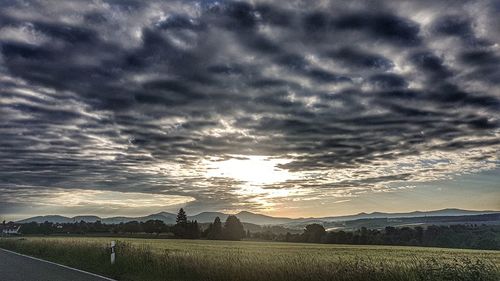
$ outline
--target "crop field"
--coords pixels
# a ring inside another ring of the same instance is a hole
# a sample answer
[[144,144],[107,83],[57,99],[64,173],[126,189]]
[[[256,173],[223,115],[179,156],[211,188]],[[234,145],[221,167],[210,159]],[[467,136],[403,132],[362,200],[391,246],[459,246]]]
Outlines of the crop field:
[[472,281],[489,280],[500,280],[500,251],[489,251],[409,247],[336,245],[287,243],[274,242],[181,240],[117,238],[116,263],[111,265],[109,259],[109,243],[113,238],[29,237],[0,239],[0,247],[64,264],[115,278],[119,280],[204,280],[222,281],[255,280],[385,280],[468,280]]

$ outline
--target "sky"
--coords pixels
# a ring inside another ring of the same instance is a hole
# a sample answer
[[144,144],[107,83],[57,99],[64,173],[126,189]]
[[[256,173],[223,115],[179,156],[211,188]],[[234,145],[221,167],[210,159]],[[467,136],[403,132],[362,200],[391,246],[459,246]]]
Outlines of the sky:
[[133,0],[55,1],[3,0],[0,9],[0,217],[14,219],[51,214],[69,215],[138,216],[185,207],[190,214],[206,211],[236,212],[244,210],[270,215],[295,217],[328,216],[378,211],[396,212],[452,208],[500,210],[500,28],[500,0],[471,1],[235,1],[193,0],[145,1]]

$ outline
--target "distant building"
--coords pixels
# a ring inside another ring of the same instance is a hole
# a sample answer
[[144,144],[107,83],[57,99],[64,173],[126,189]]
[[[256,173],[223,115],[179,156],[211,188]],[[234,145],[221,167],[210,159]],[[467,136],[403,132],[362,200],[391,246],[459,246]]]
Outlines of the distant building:
[[20,231],[21,226],[9,225],[5,225],[7,226],[0,226],[1,231],[2,235],[18,235],[20,234],[19,230]]

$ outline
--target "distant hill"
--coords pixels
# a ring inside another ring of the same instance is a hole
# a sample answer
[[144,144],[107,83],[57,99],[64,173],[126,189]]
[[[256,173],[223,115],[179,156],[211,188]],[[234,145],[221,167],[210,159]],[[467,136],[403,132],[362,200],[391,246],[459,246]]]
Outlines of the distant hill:
[[376,218],[393,218],[414,217],[437,216],[454,216],[475,215],[492,213],[496,213],[500,212],[500,211],[477,211],[465,210],[453,208],[444,209],[431,211],[416,211],[404,213],[385,213],[381,212],[365,213],[361,213],[354,215],[331,217],[325,217],[319,218],[319,220],[326,221],[343,221],[359,219]]
[[221,221],[225,221],[227,219],[228,215],[220,212],[203,212],[193,216],[188,216],[188,219],[191,220],[195,220],[200,223],[213,222],[216,217],[218,216],[221,220]]
[[431,225],[475,224],[476,225],[500,225],[500,212],[496,213],[475,215],[434,216],[414,217],[384,218],[369,218],[346,221],[328,222],[323,224],[327,230],[352,230],[364,227],[372,229],[381,229],[388,226],[397,227],[406,227],[404,226],[413,227],[418,226],[425,227]]
[[30,218],[17,221],[17,223],[26,223],[33,222],[42,223],[46,221],[56,223],[72,223],[73,219],[71,218],[58,215],[48,215],[44,216],[38,216]]
[[[326,225],[336,225],[341,222],[353,221],[367,219],[385,219],[408,218],[442,217],[463,216],[468,216],[485,214],[500,213],[500,211],[475,211],[456,209],[443,209],[432,211],[417,211],[405,213],[383,213],[379,212],[369,213],[361,213],[354,215],[331,217],[309,218],[297,218],[275,217],[244,211],[235,214],[242,222],[259,225],[280,225],[299,228],[311,223],[318,223]],[[142,222],[150,220],[161,220],[167,224],[174,224],[176,219],[176,214],[164,212],[141,217],[115,217],[101,218],[97,216],[85,216],[67,217],[56,215],[38,216],[18,221],[18,223],[26,223],[33,222],[42,223],[46,221],[57,223],[70,223],[82,221],[91,222],[100,221],[107,224],[115,224],[133,221],[138,221]],[[207,223],[212,222],[218,216],[224,222],[229,214],[218,212],[203,212],[196,215],[188,216],[188,220],[196,220],[200,223]]]
[[101,220],[101,218],[97,216],[77,216],[72,218],[73,222],[85,221],[86,222],[95,222],[99,220]]
[[294,219],[281,217],[274,217],[260,214],[256,214],[251,212],[246,211],[242,211],[242,212],[236,214],[236,215],[241,221],[246,222],[252,223],[260,225],[272,225],[285,224],[294,221]]

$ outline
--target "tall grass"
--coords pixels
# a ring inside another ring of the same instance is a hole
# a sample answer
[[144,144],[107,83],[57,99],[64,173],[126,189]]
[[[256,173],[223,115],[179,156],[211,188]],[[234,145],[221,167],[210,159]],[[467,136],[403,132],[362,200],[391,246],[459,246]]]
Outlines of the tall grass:
[[415,280],[430,281],[500,281],[500,272],[498,266],[493,262],[479,258],[463,257],[442,259],[437,256],[428,257],[420,254],[410,259],[392,260],[383,258],[383,251],[379,257],[367,256],[344,257],[340,256],[333,258],[322,253],[315,254],[311,252],[304,254],[296,252],[289,253],[285,250],[269,255],[243,249],[227,250],[215,243],[211,250],[175,249],[154,249],[149,246],[135,245],[128,242],[117,242],[117,259],[115,264],[111,265],[109,259],[110,251],[105,243],[90,240],[22,239],[0,239],[0,247],[112,277],[121,280],[139,280],[143,281],[168,280],[247,281],[265,280],[272,281],[318,280],[341,281],[375,280],[386,281],[411,281]]

